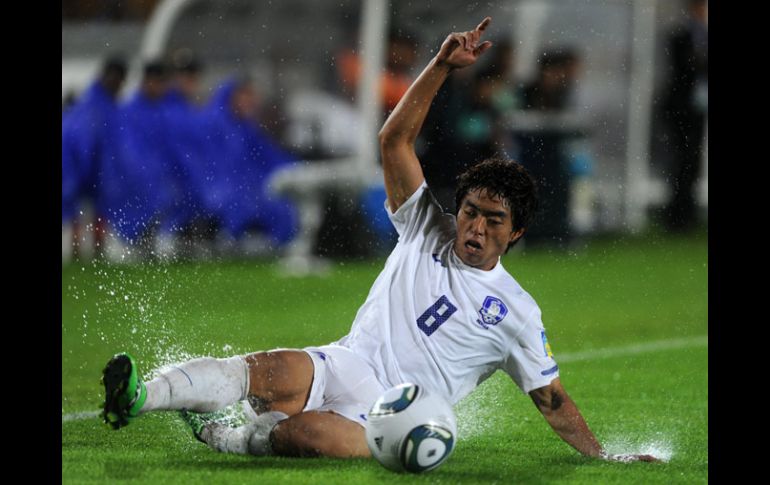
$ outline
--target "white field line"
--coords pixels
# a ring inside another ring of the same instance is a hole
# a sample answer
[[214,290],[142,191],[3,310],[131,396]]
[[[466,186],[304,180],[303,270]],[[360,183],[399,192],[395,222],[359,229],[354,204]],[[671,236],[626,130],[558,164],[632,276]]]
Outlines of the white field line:
[[596,360],[613,357],[626,356],[641,354],[665,350],[672,350],[698,346],[708,346],[708,335],[661,340],[618,347],[614,347],[554,355],[555,360],[559,363],[565,363],[592,360]]
[[[635,355],[667,350],[673,350],[701,346],[708,346],[708,335],[691,337],[661,340],[644,343],[625,346],[589,350],[585,351],[554,355],[558,363],[565,363]],[[92,418],[99,416],[99,411],[85,411],[62,415],[62,423]]]
[[93,418],[99,415],[100,411],[87,411],[83,412],[79,412],[62,415],[62,423],[79,420]]

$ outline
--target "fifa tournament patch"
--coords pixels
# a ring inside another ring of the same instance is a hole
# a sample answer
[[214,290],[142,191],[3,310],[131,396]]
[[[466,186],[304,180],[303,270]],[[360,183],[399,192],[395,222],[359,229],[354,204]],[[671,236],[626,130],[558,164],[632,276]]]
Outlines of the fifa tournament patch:
[[545,331],[541,331],[541,337],[543,344],[545,357],[549,357],[549,358],[553,357],[553,354],[549,343],[548,343]]
[[477,323],[487,330],[490,325],[496,325],[505,318],[508,312],[507,308],[501,299],[491,296],[487,296],[484,301],[482,306],[478,311],[481,317],[481,320],[477,319]]

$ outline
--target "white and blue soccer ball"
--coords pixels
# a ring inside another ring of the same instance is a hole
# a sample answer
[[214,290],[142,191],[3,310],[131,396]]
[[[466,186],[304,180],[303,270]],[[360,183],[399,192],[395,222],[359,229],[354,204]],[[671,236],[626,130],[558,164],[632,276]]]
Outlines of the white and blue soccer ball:
[[400,472],[422,473],[436,468],[448,459],[455,446],[457,434],[456,418],[450,404],[438,395],[429,392],[422,386],[410,383],[404,383],[389,389],[375,401],[367,417],[366,438],[369,449],[376,460],[389,470]]

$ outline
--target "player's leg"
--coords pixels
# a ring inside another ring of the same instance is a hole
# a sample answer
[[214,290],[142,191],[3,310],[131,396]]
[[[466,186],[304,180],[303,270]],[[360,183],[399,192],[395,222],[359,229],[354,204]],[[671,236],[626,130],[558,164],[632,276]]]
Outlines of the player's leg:
[[191,427],[196,438],[216,451],[259,456],[274,455],[296,457],[316,457],[320,456],[342,458],[371,456],[366,443],[364,428],[359,424],[330,411],[307,411],[288,417],[283,413],[272,411],[260,415],[250,423],[237,427],[231,427],[226,424],[211,420],[199,414],[182,412],[182,417]]
[[364,426],[367,414],[372,404],[384,389],[377,379],[373,369],[360,357],[346,348],[334,345],[306,349],[305,353],[310,359],[314,372],[312,388],[303,411],[276,423],[269,435],[272,453],[285,456],[368,457],[370,453],[365,438]]
[[279,421],[288,418],[286,414],[274,411],[264,413],[253,419],[247,424],[236,427],[232,427],[225,422],[219,421],[216,416],[201,414],[181,410],[180,415],[191,428],[196,439],[207,445],[216,451],[240,454],[249,454],[259,456],[273,454],[269,439],[271,431]]
[[290,414],[300,412],[309,393],[313,378],[313,365],[306,353],[300,351],[280,350],[233,357],[225,359],[203,358],[194,359],[164,371],[159,376],[145,384],[139,379],[135,362],[128,354],[120,354],[111,359],[105,368],[103,375],[106,395],[103,418],[116,429],[126,425],[130,419],[149,411],[186,409],[198,412],[208,412],[218,410],[246,398],[251,394],[266,405],[268,410],[273,409]]
[[276,350],[251,354],[245,357],[249,372],[249,382],[248,395],[251,402],[256,404],[256,412],[279,411],[290,416],[301,412],[306,405],[314,378],[314,365],[312,359],[305,351],[297,350]]
[[235,357],[226,359],[200,358],[189,361],[165,370],[157,377],[146,383],[139,377],[136,362],[129,354],[122,353],[113,357],[104,368],[102,381],[105,387],[106,396],[102,415],[105,421],[115,429],[127,425],[131,419],[149,411],[177,409],[194,409],[201,412],[214,411],[245,398],[248,387],[248,367],[243,357]]
[[332,412],[324,411],[307,411],[290,417],[277,423],[270,434],[270,442],[273,453],[283,456],[313,457],[318,456],[341,458],[358,457],[371,457],[366,441],[364,428],[359,424]]
[[312,360],[304,351],[283,349],[256,353],[224,359],[198,358],[174,367],[147,383],[147,400],[141,409],[141,413],[156,410],[178,410],[185,409],[200,413],[215,411],[248,398],[259,402],[262,407],[261,412],[272,410],[283,412],[289,415],[301,412],[309,394],[314,372]]
[[[383,391],[371,368],[360,358],[347,349],[337,346],[307,348],[302,352],[284,353],[272,356],[256,355],[248,359],[259,359],[251,366],[251,395],[260,396],[259,416],[255,417],[249,425],[233,428],[202,416],[186,413],[182,416],[190,425],[196,437],[215,450],[256,455],[273,454],[290,456],[369,457],[363,428],[370,405]],[[309,386],[309,391],[290,394],[284,385],[277,390],[271,388],[276,381],[300,377],[287,375],[287,369],[312,372],[312,379],[305,380],[300,387]],[[280,362],[285,359],[291,359],[297,362]]]

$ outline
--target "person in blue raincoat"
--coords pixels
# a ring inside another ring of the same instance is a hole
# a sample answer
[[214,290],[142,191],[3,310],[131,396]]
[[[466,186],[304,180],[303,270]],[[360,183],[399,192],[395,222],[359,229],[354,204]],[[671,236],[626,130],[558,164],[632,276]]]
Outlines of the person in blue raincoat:
[[74,104],[63,113],[62,126],[62,224],[71,224],[76,220],[80,205],[83,200],[90,200],[94,205],[98,217],[104,214],[104,209],[99,188],[107,133],[117,114],[117,98],[126,76],[126,63],[122,58],[114,57],[106,61],[98,79],[94,81]]
[[178,196],[166,218],[161,223],[161,231],[178,235],[187,234],[197,226],[207,226],[214,215],[206,212],[200,197],[201,191],[195,178],[201,173],[204,162],[206,138],[202,122],[203,112],[198,102],[202,64],[189,49],[180,49],[173,54],[171,61],[173,72],[173,78],[169,87],[162,100],[166,114],[166,121],[169,126],[169,138],[175,169],[172,174],[179,189]]
[[250,78],[241,76],[225,81],[213,95],[206,109],[204,124],[207,143],[205,169],[196,177],[206,209],[217,216],[224,231],[233,238],[239,239],[251,230],[267,237],[273,246],[279,247],[290,241],[297,232],[297,211],[290,202],[268,193],[267,184],[270,177],[277,169],[292,163],[294,159],[277,145],[257,123],[258,96]]
[[167,89],[167,69],[162,63],[153,61],[146,64],[140,87],[128,101],[120,107],[117,124],[110,134],[108,155],[105,159],[105,168],[102,186],[110,222],[121,238],[131,243],[138,243],[154,235],[158,225],[169,213],[180,191],[173,175],[178,172],[173,155],[167,112],[162,101]]

